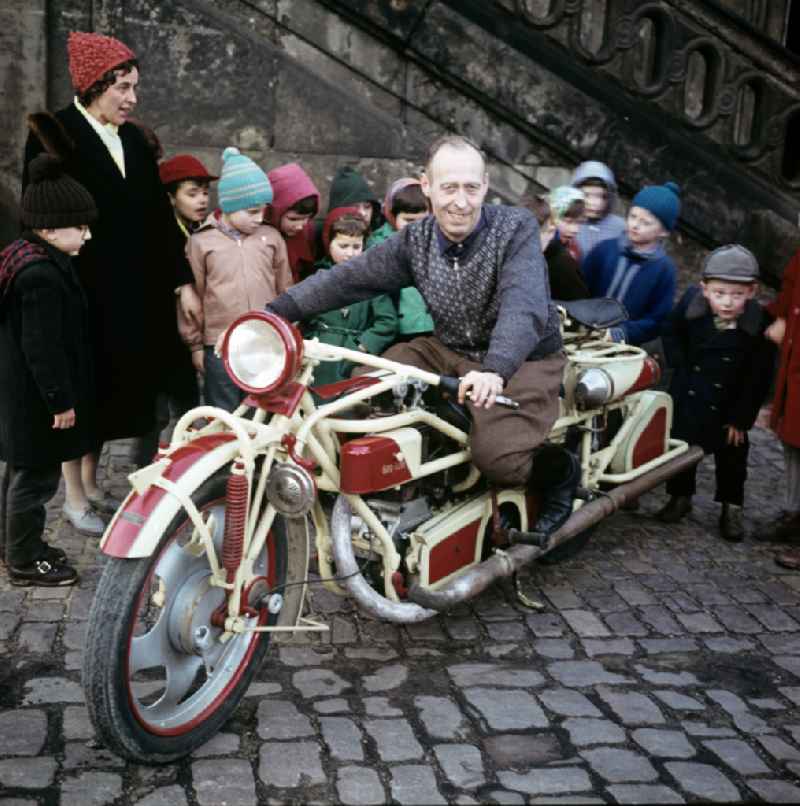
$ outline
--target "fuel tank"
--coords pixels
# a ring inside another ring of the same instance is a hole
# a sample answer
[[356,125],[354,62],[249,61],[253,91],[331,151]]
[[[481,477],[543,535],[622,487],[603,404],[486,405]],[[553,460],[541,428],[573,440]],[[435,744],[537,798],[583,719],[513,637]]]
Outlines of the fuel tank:
[[416,476],[421,464],[422,436],[419,430],[409,427],[404,427],[350,440],[342,445],[340,458],[341,490],[348,494],[364,494],[381,491],[400,485]]

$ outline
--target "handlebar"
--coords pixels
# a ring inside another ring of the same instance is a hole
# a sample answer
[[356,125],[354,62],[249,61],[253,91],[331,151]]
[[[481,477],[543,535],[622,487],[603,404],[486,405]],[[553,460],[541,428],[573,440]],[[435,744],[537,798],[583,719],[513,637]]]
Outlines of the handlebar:
[[[461,378],[443,375],[439,377],[439,387],[445,392],[451,395],[457,396],[461,380]],[[514,409],[519,409],[519,403],[504,395],[497,395],[494,402],[499,405]],[[468,391],[467,396],[471,396]]]

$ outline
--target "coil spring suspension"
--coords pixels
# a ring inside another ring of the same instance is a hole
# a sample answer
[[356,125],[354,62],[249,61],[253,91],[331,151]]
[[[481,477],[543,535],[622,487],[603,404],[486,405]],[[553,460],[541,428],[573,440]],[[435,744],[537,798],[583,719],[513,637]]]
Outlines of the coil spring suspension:
[[226,496],[225,528],[222,551],[222,564],[227,572],[227,581],[232,582],[243,555],[245,527],[247,516],[248,492],[248,482],[242,462],[237,460],[234,464],[227,483]]

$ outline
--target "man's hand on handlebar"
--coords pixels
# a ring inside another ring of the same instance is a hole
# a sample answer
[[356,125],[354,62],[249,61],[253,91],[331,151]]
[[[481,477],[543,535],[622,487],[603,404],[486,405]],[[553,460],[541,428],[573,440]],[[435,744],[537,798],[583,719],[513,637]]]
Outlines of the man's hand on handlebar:
[[473,371],[467,373],[461,380],[458,393],[458,400],[462,405],[468,397],[476,407],[490,408],[494,404],[497,396],[502,392],[504,385],[503,379],[497,373]]

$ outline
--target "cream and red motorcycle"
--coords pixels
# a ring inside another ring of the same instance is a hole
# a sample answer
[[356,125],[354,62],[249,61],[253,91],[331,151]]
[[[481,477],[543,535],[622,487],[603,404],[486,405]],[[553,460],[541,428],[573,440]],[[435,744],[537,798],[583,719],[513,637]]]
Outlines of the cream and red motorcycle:
[[[317,563],[315,582],[356,600],[359,606],[378,618],[396,622],[418,622],[445,611],[538,558],[560,552],[618,506],[699,460],[700,451],[670,437],[673,404],[668,394],[650,389],[659,380],[658,364],[641,349],[604,340],[602,332],[622,317],[616,302],[593,300],[566,304],[561,310],[567,356],[560,415],[548,440],[574,451],[581,461],[582,481],[571,518],[543,547],[535,530],[537,499],[526,488],[492,488],[470,462],[469,411],[455,402],[458,381],[376,357],[303,339],[295,327],[272,314],[255,312],[238,319],[225,336],[224,359],[230,376],[249,395],[234,413],[202,405],[183,416],[153,464],[130,475],[132,489],[104,534],[101,548],[108,558],[91,609],[83,672],[86,701],[99,739],[112,751],[141,763],[163,763],[187,754],[209,739],[232,714],[262,664],[271,636],[278,632],[328,629],[303,612],[313,544]],[[344,359],[371,367],[369,374],[310,391],[317,363]]]

